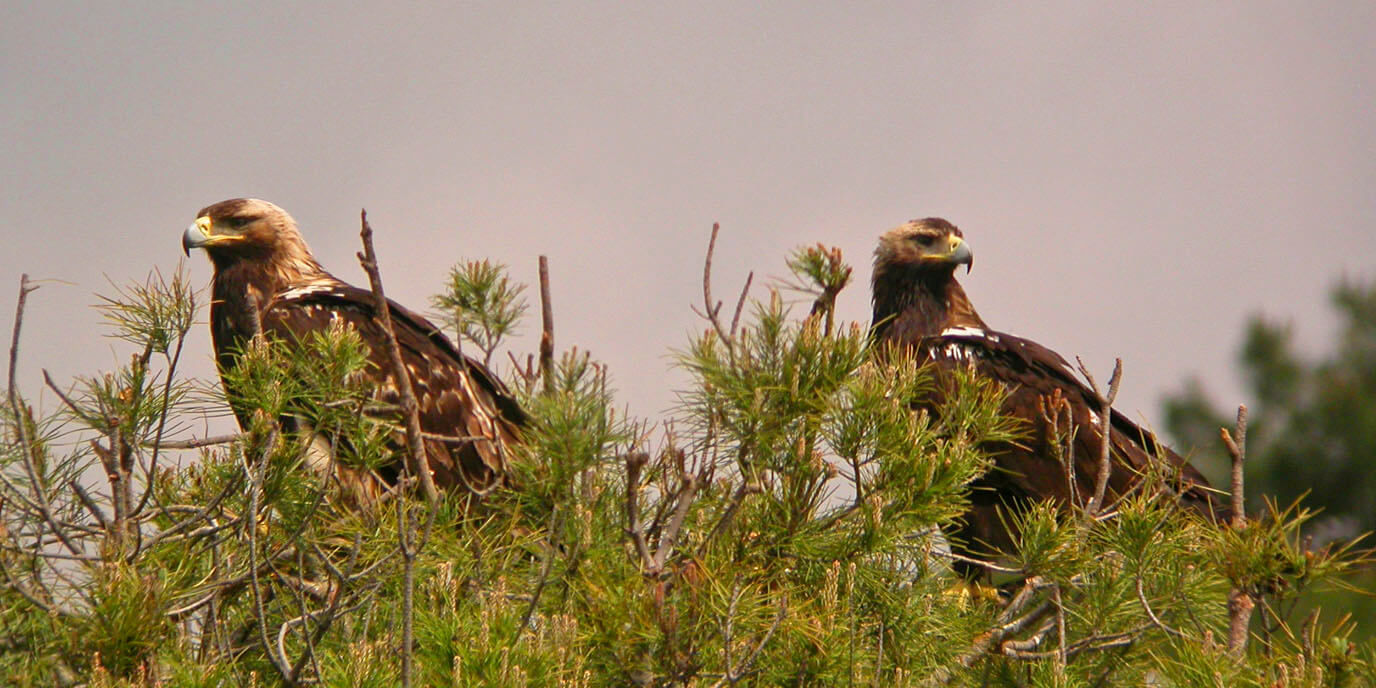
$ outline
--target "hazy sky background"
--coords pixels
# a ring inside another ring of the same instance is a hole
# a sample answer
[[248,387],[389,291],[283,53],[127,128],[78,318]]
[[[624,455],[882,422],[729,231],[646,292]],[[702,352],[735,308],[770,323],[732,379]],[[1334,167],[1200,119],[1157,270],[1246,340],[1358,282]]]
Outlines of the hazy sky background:
[[[1221,403],[1247,402],[1232,368],[1242,324],[1255,311],[1293,322],[1304,350],[1318,354],[1336,325],[1325,295],[1336,279],[1376,277],[1376,3],[838,3],[833,8],[775,3],[589,3],[342,6],[336,3],[177,3],[6,3],[0,10],[0,218],[5,238],[0,277],[6,339],[20,272],[48,282],[28,300],[19,375],[25,389],[36,394],[45,366],[60,380],[126,362],[132,351],[103,335],[93,293],[177,265],[180,234],[200,207],[229,197],[257,195],[293,213],[322,264],[345,280],[367,285],[355,259],[358,209],[370,212],[389,295],[419,309],[461,258],[491,257],[533,285],[538,254],[550,256],[559,347],[577,344],[609,364],[621,396],[638,415],[661,416],[684,383],[668,354],[704,325],[688,309],[700,301],[702,254],[713,221],[721,221],[716,291],[730,300],[748,271],[780,277],[788,250],[817,241],[842,247],[858,278],[839,303],[843,318],[868,322],[870,255],[878,234],[912,217],[944,216],[963,228],[978,258],[964,284],[987,322],[1085,360],[1104,377],[1118,355],[1126,362],[1120,408],[1156,423],[1159,399],[1189,375],[1202,375]],[[213,376],[207,328],[197,326],[188,370]],[[198,286],[211,276],[207,261],[196,253],[189,264]],[[534,319],[516,348],[534,350]]]

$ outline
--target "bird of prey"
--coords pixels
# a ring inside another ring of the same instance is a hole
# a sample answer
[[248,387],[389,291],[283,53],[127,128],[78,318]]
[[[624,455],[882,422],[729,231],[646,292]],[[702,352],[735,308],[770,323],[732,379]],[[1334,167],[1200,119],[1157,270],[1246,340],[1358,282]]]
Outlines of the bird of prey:
[[[375,400],[395,407],[401,400],[373,292],[351,286],[326,272],[311,254],[292,217],[280,207],[259,199],[231,199],[203,208],[183,235],[182,244],[187,255],[193,247],[205,250],[214,268],[211,293],[210,325],[217,363],[223,383],[254,335],[290,346],[303,342],[308,334],[341,325],[354,329],[368,349],[368,362],[363,371]],[[389,310],[405,368],[417,402],[428,467],[437,488],[462,486],[481,496],[501,483],[506,472],[506,451],[526,417],[501,381],[481,364],[466,357],[435,326],[417,314],[389,300]],[[395,480],[404,459],[371,472],[336,464],[328,439],[317,435],[311,443],[307,458],[313,469],[333,473],[357,500],[372,501]],[[404,433],[392,432],[390,447],[399,458],[405,455]],[[253,409],[234,408],[241,426],[246,427]],[[283,427],[300,429],[300,419],[286,418]]]
[[[1094,492],[1103,441],[1110,441],[1110,471],[1104,500],[1107,506],[1136,488],[1165,489],[1173,493],[1185,508],[1220,522],[1225,514],[1203,476],[1180,456],[1158,442],[1152,434],[1113,410],[1109,438],[1102,436],[1099,399],[1060,355],[1034,342],[990,329],[977,313],[954,275],[957,266],[973,266],[973,254],[958,228],[942,218],[912,220],[882,235],[876,252],[872,282],[873,332],[876,343],[910,347],[918,359],[931,366],[937,382],[931,395],[919,405],[937,415],[957,369],[970,369],[975,375],[998,383],[1006,393],[1001,412],[1022,420],[1024,434],[1019,440],[990,447],[994,467],[972,486],[971,505],[957,538],[967,547],[978,545],[1008,552],[1014,543],[1000,511],[1046,498],[1068,505],[1075,498],[1082,505]],[[1048,421],[1047,404],[1061,398],[1069,412],[1069,429],[1062,413],[1059,430]],[[1056,445],[1069,436],[1074,480],[1069,480]],[[1141,485],[1153,475],[1160,477],[1160,486]]]

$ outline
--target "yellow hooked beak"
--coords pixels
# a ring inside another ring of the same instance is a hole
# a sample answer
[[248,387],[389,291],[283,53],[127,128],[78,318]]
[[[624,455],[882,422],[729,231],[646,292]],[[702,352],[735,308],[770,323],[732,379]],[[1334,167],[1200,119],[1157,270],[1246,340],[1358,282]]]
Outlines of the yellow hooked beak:
[[213,221],[208,217],[203,216],[196,219],[185,231],[182,238],[182,246],[185,254],[189,256],[189,251],[194,248],[201,248],[239,240],[241,237],[237,235],[219,235],[213,234]]
[[972,269],[974,260],[973,253],[969,246],[962,238],[953,235],[949,238],[948,251],[943,258],[948,262],[956,265],[963,264],[967,265],[967,273]]

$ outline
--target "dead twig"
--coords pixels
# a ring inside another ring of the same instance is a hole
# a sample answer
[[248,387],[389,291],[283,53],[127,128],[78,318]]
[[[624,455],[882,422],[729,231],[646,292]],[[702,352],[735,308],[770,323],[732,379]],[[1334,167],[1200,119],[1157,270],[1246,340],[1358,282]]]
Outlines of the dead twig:
[[1094,492],[1085,508],[1087,514],[1092,517],[1097,514],[1104,504],[1111,468],[1112,430],[1111,426],[1112,406],[1118,393],[1122,372],[1122,362],[1120,358],[1115,358],[1115,366],[1109,382],[1107,394],[1102,391],[1097,382],[1079,357],[1076,357],[1079,370],[1089,383],[1095,397],[1099,402],[1099,417],[1101,445]]
[[270,434],[256,468],[249,464],[246,455],[242,462],[243,471],[248,480],[249,494],[248,511],[244,525],[247,530],[250,562],[249,582],[253,605],[253,612],[263,650],[284,680],[291,684],[290,670],[285,661],[285,656],[277,655],[267,635],[267,617],[259,571],[257,537],[259,508],[263,487],[263,482],[270,456],[278,441],[278,431],[274,428]]
[[[133,513],[141,513],[150,499],[154,494],[155,476],[169,409],[168,405],[172,384],[180,359],[187,334],[187,330],[179,331],[177,342],[172,356],[168,362],[162,393],[162,397],[159,418],[152,445],[152,452],[145,475],[145,491]],[[194,312],[195,307],[194,296],[190,296],[192,300],[188,307]]]
[[[220,435],[176,441],[164,441],[159,444],[163,449],[176,449],[185,450],[230,443],[245,437],[245,433],[235,433],[233,434]],[[144,443],[142,446],[151,448],[154,443]]]
[[753,271],[748,273],[733,314],[730,332],[731,340],[733,343],[738,331],[740,319],[744,308],[744,304],[753,281]]
[[[1245,405],[1239,405],[1235,431],[1231,434],[1227,428],[1220,428],[1221,437],[1230,456],[1232,488],[1231,501],[1231,526],[1240,529],[1246,527],[1244,478],[1245,448],[1247,421],[1247,409]],[[1249,634],[1250,621],[1257,601],[1250,592],[1235,586],[1228,594],[1229,629],[1228,648],[1233,657],[1240,658],[1245,655]]]
[[654,556],[649,552],[640,518],[639,494],[641,473],[650,458],[645,452],[633,452],[626,457],[627,483],[626,507],[627,521],[627,534],[631,539],[645,575],[653,575],[657,573]]
[[1136,574],[1136,592],[1139,602],[1153,624],[1160,629],[1170,635],[1178,637],[1186,637],[1183,633],[1165,624],[1155,613],[1148,602],[1145,595],[1143,580],[1140,571]]
[[1231,508],[1230,521],[1234,528],[1245,527],[1245,501],[1244,470],[1248,413],[1246,405],[1240,405],[1238,409],[1235,432],[1231,433],[1225,428],[1220,428],[1220,434],[1231,460],[1231,491],[1230,500]]
[[544,555],[539,579],[520,623],[512,640],[513,645],[530,625],[531,621],[535,614],[542,594],[547,585],[552,569],[553,561],[558,548],[556,534],[560,526],[559,519],[559,512],[556,508],[551,510],[546,539]]
[[[38,460],[35,454],[34,439],[28,435],[30,418],[27,405],[19,397],[16,377],[19,346],[23,317],[28,294],[36,290],[39,286],[30,286],[26,272],[21,277],[9,354],[8,377],[8,399],[10,411],[13,415],[17,438],[20,445],[23,466],[33,497],[33,502],[45,523],[61,541],[64,547],[75,556],[81,554],[81,550],[57,522],[37,468]],[[42,539],[41,529],[35,537]]]
[[[1128,646],[1135,642],[1150,625],[1123,632],[1102,636],[1094,636],[1082,639],[1068,646],[1065,654],[1069,657],[1074,657],[1088,651],[1096,651]],[[1030,661],[1049,659],[1057,655],[1060,650],[1044,651],[1032,651],[1021,647],[1026,644],[1018,640],[1005,644],[1001,651],[1005,656]]]
[[400,404],[406,424],[406,434],[410,460],[408,464],[411,473],[418,480],[427,501],[432,505],[438,501],[438,493],[429,470],[418,412],[418,405],[396,336],[389,303],[385,296],[372,237],[373,232],[364,209],[361,213],[361,235],[364,251],[357,255],[361,265],[368,275],[373,296],[376,316],[384,331],[393,375],[400,399]]
[[1066,481],[1070,506],[1078,508],[1082,508],[1075,472],[1074,455],[1074,445],[1075,431],[1070,404],[1058,387],[1049,395],[1040,396],[1038,400],[1040,417],[1049,428],[1049,436],[1054,439],[1052,446],[1062,467],[1063,475]]
[[714,684],[712,688],[718,688],[725,685],[734,685],[750,674],[754,664],[763,650],[780,626],[787,615],[787,598],[780,600],[778,609],[774,621],[747,658],[743,661],[739,667],[733,668],[728,664],[724,673]]
[[[1029,611],[1023,612],[1040,591],[1055,585],[1038,576],[1034,576],[1027,579],[1021,588],[996,619],[996,625],[976,636],[967,650],[955,658],[954,665],[967,669],[971,667],[982,657],[992,652],[1005,653],[1005,639],[1022,632],[1043,619],[1056,608],[1054,597],[1046,599]],[[922,685],[933,686],[948,684],[956,678],[956,673],[948,667],[940,667]],[[1054,618],[1049,620],[1031,636],[1038,641],[1056,625]],[[1009,647],[1008,651],[1018,651],[1019,647]]]
[[104,512],[94,501],[77,480],[70,480],[69,485],[79,500],[102,529],[108,529],[110,526],[109,521]]
[[545,394],[552,392],[554,387],[553,376],[554,328],[548,259],[545,255],[539,255],[539,277],[542,314],[542,333],[539,345],[539,371],[542,376]]
[[1065,609],[1063,603],[1061,588],[1059,584],[1052,587],[1053,600],[1055,607],[1055,619],[1058,633],[1057,660],[1057,666],[1063,672],[1068,661],[1066,643],[1067,633],[1065,615]]
[[719,231],[719,223],[714,223],[712,229],[704,265],[703,285],[704,311],[700,312],[693,308],[694,312],[709,321],[727,349],[728,355],[734,359],[734,343],[746,297],[753,280],[753,272],[749,273],[737,303],[729,331],[723,325],[720,318],[722,303],[713,299],[711,289],[711,271],[716,241]]
[[750,481],[741,484],[733,494],[731,500],[723,514],[709,532],[708,536],[704,538],[700,546],[699,554],[729,525],[736,515],[747,496],[762,493],[762,487],[756,482]]

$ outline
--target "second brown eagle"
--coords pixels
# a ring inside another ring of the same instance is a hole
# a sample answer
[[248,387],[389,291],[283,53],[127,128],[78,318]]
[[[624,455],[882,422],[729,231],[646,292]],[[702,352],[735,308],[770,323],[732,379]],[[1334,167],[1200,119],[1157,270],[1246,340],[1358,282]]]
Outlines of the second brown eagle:
[[[1109,506],[1125,495],[1137,489],[1165,489],[1186,508],[1214,521],[1223,521],[1223,509],[1201,473],[1148,432],[1117,411],[1112,412],[1108,436],[1102,435],[1099,399],[1060,355],[1034,342],[990,329],[978,314],[955,278],[956,267],[973,265],[973,253],[957,227],[941,218],[913,220],[882,235],[876,252],[873,279],[873,332],[877,343],[910,347],[918,358],[932,365],[936,379],[935,392],[919,406],[936,415],[952,386],[952,374],[958,369],[970,369],[978,376],[998,383],[1006,393],[1001,412],[1022,420],[1024,435],[1020,440],[989,447],[994,467],[972,486],[971,507],[956,538],[967,551],[991,548],[1011,552],[1014,537],[1007,525],[1008,512],[1034,500],[1051,499],[1060,503],[1083,502],[1094,492],[1102,443],[1110,442],[1110,469],[1104,503]],[[1045,411],[1048,400],[1063,398],[1069,411],[1069,429],[1063,419],[1059,430],[1053,427]],[[1071,437],[1072,481],[1053,445]]]

